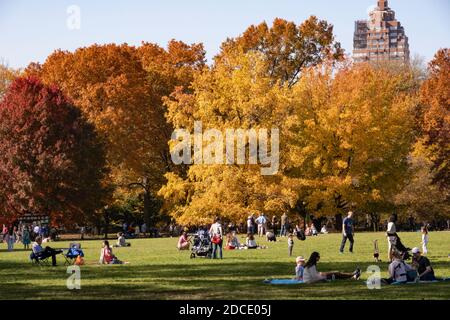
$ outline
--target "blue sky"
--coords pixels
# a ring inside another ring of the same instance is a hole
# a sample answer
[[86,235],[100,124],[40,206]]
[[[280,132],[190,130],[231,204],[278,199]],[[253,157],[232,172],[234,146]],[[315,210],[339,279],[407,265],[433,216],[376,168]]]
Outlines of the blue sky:
[[[51,0],[29,1],[19,0],[0,0],[0,56],[12,67],[24,67],[33,61],[43,62],[47,56],[56,49],[72,50],[95,43],[126,42],[133,45],[139,45],[141,41],[155,42],[163,46],[173,38],[189,43],[204,42],[209,62],[218,51],[221,43],[225,38],[239,35],[251,24],[257,24],[264,20],[271,23],[275,16],[300,23],[313,14],[335,25],[336,39],[340,41],[347,53],[351,53],[354,21],[366,18],[368,8],[376,4],[376,0],[219,0],[178,0],[154,1],[132,0],[125,1]],[[424,57],[428,62],[439,48],[450,47],[450,0],[390,0],[389,5],[397,12],[397,18],[403,24],[410,39],[411,52]],[[66,25],[68,15],[66,11],[70,5],[77,5],[81,10],[81,30],[69,30]]]

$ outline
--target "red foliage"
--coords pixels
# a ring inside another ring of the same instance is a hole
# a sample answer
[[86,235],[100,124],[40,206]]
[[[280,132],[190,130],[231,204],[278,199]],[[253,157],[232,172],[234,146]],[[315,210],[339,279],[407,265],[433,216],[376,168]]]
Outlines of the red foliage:
[[18,78],[12,83],[0,105],[0,217],[8,219],[14,218],[28,212],[50,215],[63,215],[67,221],[83,221],[102,205],[104,193],[101,182],[105,174],[105,159],[103,146],[99,141],[92,125],[86,122],[79,111],[62,93],[56,86],[46,86],[33,76],[26,78]]

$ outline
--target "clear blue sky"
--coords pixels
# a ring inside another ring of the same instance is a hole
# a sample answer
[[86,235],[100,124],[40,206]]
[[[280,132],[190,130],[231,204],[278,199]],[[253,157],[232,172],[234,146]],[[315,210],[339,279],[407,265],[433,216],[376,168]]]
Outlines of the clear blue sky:
[[[72,50],[95,43],[126,42],[133,45],[139,45],[141,41],[154,42],[164,46],[172,38],[184,41],[188,43],[203,42],[207,51],[208,61],[218,52],[221,42],[227,38],[239,35],[251,24],[257,24],[264,20],[271,23],[276,16],[299,23],[313,14],[334,24],[336,37],[342,44],[347,53],[351,53],[354,21],[366,18],[368,9],[377,0],[189,0],[142,1],[138,0],[119,1],[57,0],[0,0],[0,55],[11,67],[24,67],[32,61],[43,62],[48,55],[56,49]],[[390,0],[388,5],[395,10],[409,37],[412,55],[418,54],[429,61],[440,47],[450,47],[450,0]],[[68,15],[66,11],[69,5],[78,5],[81,10],[81,30],[69,30],[66,25]]]

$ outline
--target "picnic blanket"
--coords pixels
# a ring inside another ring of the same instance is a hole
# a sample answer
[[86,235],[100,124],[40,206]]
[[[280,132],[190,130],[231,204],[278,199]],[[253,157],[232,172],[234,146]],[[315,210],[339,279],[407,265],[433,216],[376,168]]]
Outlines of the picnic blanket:
[[263,281],[266,284],[283,285],[287,285],[302,284],[305,282],[293,279],[267,279]]
[[450,281],[450,278],[445,278],[443,279],[438,279],[431,281],[423,281],[405,282],[395,282],[391,283],[391,285],[395,285],[412,284],[424,284],[437,283],[441,282]]

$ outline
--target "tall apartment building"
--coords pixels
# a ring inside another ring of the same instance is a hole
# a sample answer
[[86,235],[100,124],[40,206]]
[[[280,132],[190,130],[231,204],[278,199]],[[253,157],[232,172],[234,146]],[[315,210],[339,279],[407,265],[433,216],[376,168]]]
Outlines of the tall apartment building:
[[408,62],[410,57],[408,38],[403,27],[400,22],[396,20],[395,13],[388,5],[388,0],[378,0],[377,7],[369,13],[369,20],[361,20],[355,22],[354,44],[353,56],[354,62],[395,60]]

